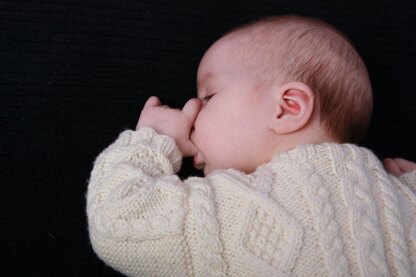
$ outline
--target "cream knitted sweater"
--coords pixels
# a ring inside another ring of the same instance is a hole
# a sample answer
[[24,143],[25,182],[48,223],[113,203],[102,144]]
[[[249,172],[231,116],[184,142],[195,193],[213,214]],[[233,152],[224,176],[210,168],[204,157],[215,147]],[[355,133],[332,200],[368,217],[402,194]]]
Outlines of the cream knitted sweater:
[[152,129],[143,128],[137,131],[126,131],[96,159],[90,180],[87,198],[87,210],[91,243],[95,251],[105,263],[125,274],[135,276],[377,276],[416,276],[416,172],[407,173],[399,179],[387,174],[379,161],[369,150],[349,144],[336,144],[304,145],[278,155],[249,175],[233,170],[218,170],[203,178],[192,177],[182,181],[174,174],[179,170],[182,157],[172,138],[156,134]]

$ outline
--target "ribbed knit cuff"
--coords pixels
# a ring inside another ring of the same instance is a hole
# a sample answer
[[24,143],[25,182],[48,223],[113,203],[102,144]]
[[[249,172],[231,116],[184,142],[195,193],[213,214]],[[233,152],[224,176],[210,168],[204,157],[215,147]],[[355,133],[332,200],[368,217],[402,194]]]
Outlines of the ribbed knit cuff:
[[123,146],[134,146],[140,144],[144,144],[157,153],[167,158],[172,165],[172,168],[175,174],[180,170],[183,155],[177,146],[173,138],[165,135],[161,135],[151,128],[143,127],[135,131],[129,130],[125,131],[121,133],[116,143]]

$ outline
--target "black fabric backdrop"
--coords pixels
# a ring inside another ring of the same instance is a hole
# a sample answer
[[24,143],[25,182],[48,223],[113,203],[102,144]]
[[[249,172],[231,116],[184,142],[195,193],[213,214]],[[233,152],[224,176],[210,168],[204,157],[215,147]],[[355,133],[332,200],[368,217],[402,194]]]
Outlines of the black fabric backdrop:
[[[195,95],[195,77],[198,63],[204,52],[215,39],[230,28],[264,16],[293,13],[324,19],[348,34],[367,64],[373,82],[375,105],[373,120],[368,134],[362,144],[372,149],[379,157],[398,156],[416,160],[415,100],[415,48],[416,44],[415,1],[341,1],[261,0],[250,3],[236,0],[194,1],[136,1],[130,0],[70,1],[11,1],[0,1],[0,185],[1,220],[0,229],[1,261],[0,272],[2,276],[27,274],[31,276],[118,276],[116,272],[104,265],[94,254],[88,240],[85,204],[87,182],[94,158],[126,128],[134,128],[144,101],[151,95],[158,95],[163,102],[174,107],[181,107],[187,99]],[[196,174],[187,162],[181,175]]]

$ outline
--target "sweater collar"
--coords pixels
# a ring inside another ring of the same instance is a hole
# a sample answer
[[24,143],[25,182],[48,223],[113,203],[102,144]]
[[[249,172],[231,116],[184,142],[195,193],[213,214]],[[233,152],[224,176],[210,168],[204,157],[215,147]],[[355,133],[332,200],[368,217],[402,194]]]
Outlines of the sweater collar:
[[273,168],[277,170],[283,165],[288,163],[306,163],[318,165],[328,165],[337,166],[341,163],[349,162],[350,161],[363,163],[376,160],[377,163],[379,161],[371,151],[363,147],[348,143],[343,144],[330,142],[332,143],[312,144],[305,144],[299,145],[294,148],[287,151],[275,154],[269,162],[259,167],[256,171],[263,170],[264,167],[269,168]]

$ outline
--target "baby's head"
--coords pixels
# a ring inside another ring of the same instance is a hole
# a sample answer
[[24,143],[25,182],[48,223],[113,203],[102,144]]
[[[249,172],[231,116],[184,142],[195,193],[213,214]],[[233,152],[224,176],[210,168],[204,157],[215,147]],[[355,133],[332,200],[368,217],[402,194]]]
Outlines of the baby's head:
[[215,169],[226,168],[234,168],[246,172],[253,172],[256,167],[269,160],[275,153],[287,150],[304,143],[341,142],[356,142],[363,137],[370,120],[372,108],[372,94],[370,80],[364,63],[354,48],[340,32],[331,26],[318,20],[295,16],[286,16],[265,19],[240,27],[228,33],[212,45],[203,57],[198,70],[198,97],[203,100],[203,106],[194,124],[195,129],[191,138],[199,150],[194,159],[196,165],[203,168],[206,174]]

